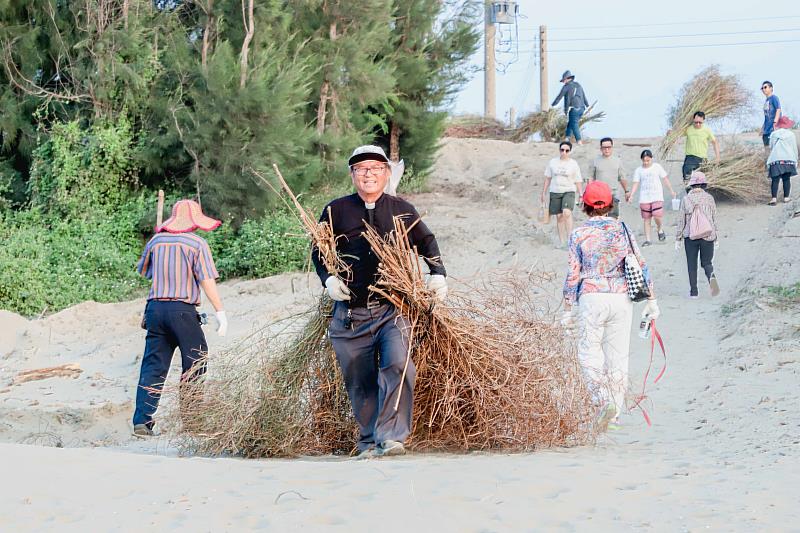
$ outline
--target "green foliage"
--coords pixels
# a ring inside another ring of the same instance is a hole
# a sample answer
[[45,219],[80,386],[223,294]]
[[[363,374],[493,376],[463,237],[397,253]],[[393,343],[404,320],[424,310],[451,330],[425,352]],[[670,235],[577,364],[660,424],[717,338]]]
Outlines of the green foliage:
[[66,220],[44,216],[35,210],[4,214],[0,228],[0,241],[4,242],[0,250],[0,307],[26,315],[54,312],[85,300],[104,302],[117,301],[141,293],[147,283],[134,272],[135,262],[141,252],[141,239],[133,229],[144,208],[144,200],[140,197],[130,201],[114,214],[90,217],[83,220]]
[[771,286],[767,287],[767,294],[771,302],[778,307],[796,307],[800,302],[800,282],[786,286]]
[[240,277],[264,277],[288,271],[300,270],[304,267],[309,257],[309,242],[303,233],[302,228],[294,215],[283,211],[277,211],[257,220],[247,220],[238,230],[234,230],[230,225],[222,227],[208,235],[207,239],[216,259],[217,268],[225,278]]

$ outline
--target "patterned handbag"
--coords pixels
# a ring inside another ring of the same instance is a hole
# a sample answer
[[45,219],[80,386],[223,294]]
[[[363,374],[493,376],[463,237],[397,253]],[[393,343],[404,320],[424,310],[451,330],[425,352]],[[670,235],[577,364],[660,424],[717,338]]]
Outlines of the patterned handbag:
[[630,250],[624,260],[624,272],[626,280],[628,295],[632,301],[637,302],[642,301],[649,298],[651,294],[644,277],[641,266],[634,252],[630,234],[624,221],[622,225],[627,237]]

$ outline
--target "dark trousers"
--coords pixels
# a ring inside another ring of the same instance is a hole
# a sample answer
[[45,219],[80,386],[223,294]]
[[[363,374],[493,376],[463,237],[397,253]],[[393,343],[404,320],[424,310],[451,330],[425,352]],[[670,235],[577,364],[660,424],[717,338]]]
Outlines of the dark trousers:
[[698,295],[697,279],[698,261],[698,253],[700,258],[700,263],[705,272],[706,276],[709,280],[713,274],[713,268],[712,261],[714,253],[714,242],[701,239],[691,239],[685,238],[684,240],[690,285],[690,295]]
[[[411,432],[414,386],[416,373],[413,361],[409,360],[405,381],[401,379],[408,352],[408,321],[397,313],[393,305],[385,304],[373,309],[355,308],[351,310],[352,327],[346,329],[347,305],[337,301],[329,329],[329,335],[341,369],[355,418],[360,428],[358,450],[362,451],[388,440],[403,442]],[[394,406],[401,391],[399,406],[396,412]]]
[[586,108],[581,108],[577,109],[573,108],[568,111],[568,121],[565,133],[565,138],[569,140],[571,133],[575,138],[576,142],[581,140],[580,125],[580,120]]
[[[150,300],[145,310],[146,342],[136,397],[136,406],[133,418],[133,424],[145,424],[152,429],[153,425],[153,416],[157,408],[160,397],[176,347],[180,347],[183,376],[196,365],[207,352],[207,343],[199,322],[195,306],[183,302]],[[205,372],[205,366],[194,370],[190,375],[194,380]]]
[[689,180],[692,172],[700,167],[704,161],[704,159],[700,157],[691,155],[687,155],[684,160],[682,168],[682,172],[683,180],[685,181]]
[[779,189],[779,185],[782,180],[783,186],[783,197],[787,199],[790,195],[792,173],[784,173],[780,175],[771,178],[771,198],[777,198],[777,194]]

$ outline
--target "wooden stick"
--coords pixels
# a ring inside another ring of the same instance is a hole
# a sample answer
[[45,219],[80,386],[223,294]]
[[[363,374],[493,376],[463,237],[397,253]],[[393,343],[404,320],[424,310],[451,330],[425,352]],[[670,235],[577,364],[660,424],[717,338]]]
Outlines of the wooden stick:
[[407,352],[407,356],[405,362],[403,371],[401,377],[400,386],[394,407],[394,411],[398,410],[401,397],[403,389],[403,384],[406,376],[409,363],[411,357],[411,353],[413,344],[413,340],[414,324],[412,324],[409,333],[408,340],[409,344]]
[[163,223],[164,196],[164,191],[159,189],[158,194],[157,206],[157,210],[156,217],[157,215],[156,227],[156,231],[159,231]]

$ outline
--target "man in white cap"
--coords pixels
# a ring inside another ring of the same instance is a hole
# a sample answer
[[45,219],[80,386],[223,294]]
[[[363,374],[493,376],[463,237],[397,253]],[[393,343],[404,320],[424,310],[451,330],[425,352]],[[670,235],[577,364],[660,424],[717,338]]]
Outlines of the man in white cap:
[[136,395],[136,408],[133,416],[134,436],[148,437],[153,435],[153,420],[175,349],[180,348],[183,374],[182,379],[195,379],[205,372],[205,367],[196,368],[209,349],[202,329],[197,307],[200,303],[200,288],[205,293],[215,310],[219,326],[217,332],[220,336],[225,336],[228,324],[215,280],[218,276],[208,243],[193,232],[197,229],[211,231],[222,223],[203,214],[199,204],[191,200],[179,200],[173,208],[172,216],[156,229],[156,233],[147,244],[136,268],[138,272],[152,281],[142,325],[147,330],[146,343]]
[[[415,208],[405,200],[383,192],[391,175],[390,163],[382,148],[375,146],[362,146],[355,149],[348,162],[356,193],[333,200],[323,210],[320,222],[331,219],[338,246],[338,253],[351,269],[349,279],[343,280],[327,271],[316,250],[311,251],[318,275],[335,303],[329,334],[339,364],[341,368],[355,418],[360,428],[358,450],[362,458],[380,455],[401,455],[405,453],[404,442],[411,432],[415,370],[413,362],[409,360],[404,379],[403,374],[408,352],[408,321],[398,313],[394,306],[368,289],[378,279],[378,259],[363,235],[368,224],[384,237],[394,229],[393,216],[405,216],[406,226],[411,228],[407,237],[428,265],[430,272],[427,285],[441,302],[447,294],[446,271],[441,262],[438,245],[433,234],[421,220]],[[401,400],[395,410],[398,394]]]

